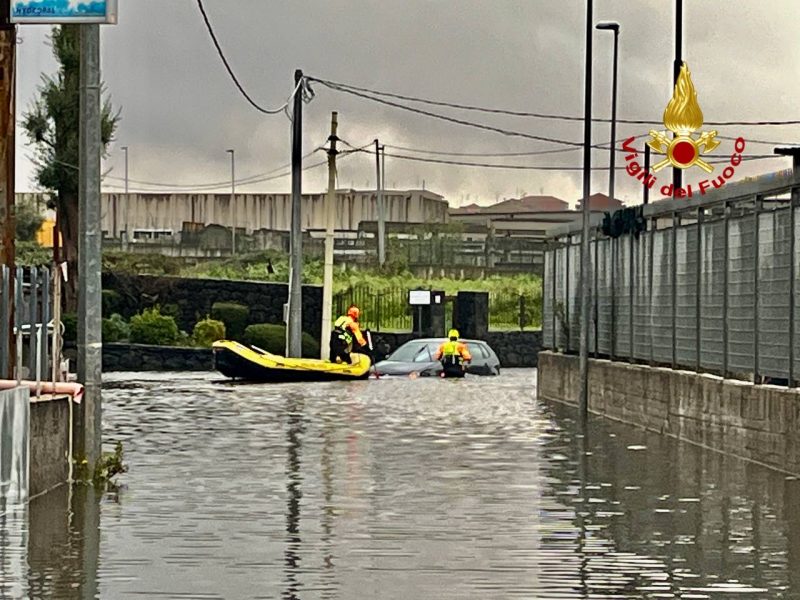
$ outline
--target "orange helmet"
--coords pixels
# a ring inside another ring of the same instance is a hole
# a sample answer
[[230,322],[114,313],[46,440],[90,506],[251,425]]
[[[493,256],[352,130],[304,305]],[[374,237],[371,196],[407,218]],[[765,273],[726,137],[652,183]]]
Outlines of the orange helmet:
[[360,313],[360,312],[359,308],[354,305],[349,308],[347,312],[347,316],[348,316],[355,320],[358,320]]

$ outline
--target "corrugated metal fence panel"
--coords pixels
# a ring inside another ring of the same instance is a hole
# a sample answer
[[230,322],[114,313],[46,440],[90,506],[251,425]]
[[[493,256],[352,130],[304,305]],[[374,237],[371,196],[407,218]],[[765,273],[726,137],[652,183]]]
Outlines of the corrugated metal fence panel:
[[650,249],[652,237],[650,233],[641,235],[634,243],[634,259],[635,263],[634,272],[634,348],[633,357],[640,360],[649,361],[651,357],[651,292],[650,269]]
[[789,250],[789,214],[787,209],[759,214],[758,308],[759,316],[757,327],[759,342],[759,374],[780,378],[788,378],[789,337],[787,328],[789,311],[789,279],[790,275]]
[[621,237],[611,241],[614,248],[614,286],[613,291],[615,299],[615,326],[614,330],[615,342],[615,353],[617,357],[627,358],[631,357],[629,316],[630,306],[630,269],[629,265],[630,253],[629,241],[627,237]]
[[30,411],[29,392],[28,388],[21,387],[15,389],[0,391],[0,446],[3,450],[0,454],[0,500],[13,504],[26,501],[28,495],[29,475],[29,447]]
[[566,313],[567,309],[566,296],[567,267],[566,263],[567,253],[567,248],[563,246],[557,249],[555,253],[556,270],[557,276],[555,280],[556,292],[556,300],[554,305],[554,309],[556,314],[555,324],[556,328],[556,347],[562,349],[566,347]]
[[653,267],[652,322],[653,360],[659,363],[668,364],[672,362],[672,289],[673,285],[672,234],[671,230],[657,230],[652,233],[653,251]]
[[729,223],[728,304],[727,324],[728,328],[728,357],[729,370],[739,372],[745,375],[754,372],[754,339],[754,287],[753,270],[755,254],[754,249],[754,223],[752,215],[742,217],[732,218]]
[[677,269],[676,352],[678,365],[692,369],[696,365],[697,307],[697,250],[698,238],[696,225],[680,226],[676,231],[677,245],[676,265]]
[[548,349],[554,348],[553,308],[552,285],[555,275],[554,269],[555,265],[554,256],[554,251],[551,249],[544,252],[544,277],[542,283],[542,344],[543,348]]
[[601,355],[611,355],[611,332],[612,301],[611,296],[612,292],[611,279],[611,242],[607,239],[598,240],[598,338],[598,350]]
[[725,264],[725,227],[722,221],[704,223],[702,227],[700,297],[701,331],[700,354],[700,365],[706,369],[721,370],[723,366],[723,334],[724,320],[723,316]]
[[581,268],[580,259],[580,246],[576,244],[569,246],[569,270],[568,274],[569,282],[569,305],[570,309],[569,320],[569,350],[578,352],[580,345],[580,317],[581,313],[580,284],[580,272]]
[[794,278],[795,282],[794,299],[794,321],[791,325],[794,329],[794,379],[800,379],[800,338],[800,326],[797,322],[800,317],[800,209],[795,208],[795,226],[794,237],[795,241],[794,258]]

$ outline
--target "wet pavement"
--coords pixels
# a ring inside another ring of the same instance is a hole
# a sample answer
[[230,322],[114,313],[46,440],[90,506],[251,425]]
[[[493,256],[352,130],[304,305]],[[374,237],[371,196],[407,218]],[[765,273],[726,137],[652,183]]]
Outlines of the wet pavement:
[[508,371],[498,378],[472,378],[461,381],[389,379],[313,385],[249,386],[220,383],[216,374],[116,374],[106,375],[104,429],[108,444],[122,440],[130,472],[120,478],[121,490],[98,497],[86,490],[64,488],[0,518],[0,598],[389,598],[393,599],[508,598],[800,598],[800,482],[747,463],[623,425],[593,419],[587,436],[580,436],[573,409],[535,400],[535,370]]

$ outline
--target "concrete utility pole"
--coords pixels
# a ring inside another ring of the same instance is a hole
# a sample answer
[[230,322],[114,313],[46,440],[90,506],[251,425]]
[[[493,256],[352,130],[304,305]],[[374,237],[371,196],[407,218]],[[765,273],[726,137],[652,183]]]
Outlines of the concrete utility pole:
[[330,356],[329,351],[332,311],[332,296],[334,253],[335,205],[336,169],[338,112],[332,112],[331,119],[331,133],[329,138],[330,146],[328,150],[328,191],[325,203],[325,215],[326,227],[324,251],[323,291],[322,310],[322,323],[320,351],[321,360],[328,360]]
[[235,198],[235,149],[229,149],[225,151],[230,154],[231,160],[231,185],[230,208],[230,214],[232,233],[232,256],[235,256],[236,252],[236,248],[235,244],[236,238],[236,221]]
[[616,140],[617,90],[618,72],[618,46],[620,26],[615,22],[601,22],[596,25],[596,29],[613,31],[614,35],[613,60],[612,93],[611,139],[610,146],[609,175],[609,198],[613,200],[615,197],[615,159],[617,150],[615,146]]
[[376,199],[378,219],[378,257],[379,265],[383,266],[385,262],[385,220],[383,200],[383,184],[381,164],[381,149],[378,138],[375,140],[376,162]]
[[124,161],[125,185],[124,189],[125,193],[125,203],[123,225],[125,234],[124,239],[127,244],[128,238],[128,220],[129,198],[129,165],[128,146],[120,148],[124,151]]
[[100,41],[99,24],[81,24],[80,29],[80,148],[79,220],[78,375],[86,390],[80,412],[78,448],[87,461],[91,473],[101,454],[101,418],[102,342],[101,331],[102,309],[101,257],[102,253],[100,196],[102,143],[101,131]]
[[585,425],[588,418],[588,339],[590,314],[591,282],[591,258],[589,240],[589,231],[590,209],[589,204],[591,180],[591,138],[592,62],[592,26],[593,0],[587,0],[586,43],[585,72],[584,140],[583,183],[581,253],[581,304],[579,364],[580,391],[579,404],[580,420]]
[[[673,70],[673,90],[678,80],[682,64],[682,34],[683,12],[683,0],[676,0],[676,4],[675,15],[676,19],[675,26],[675,56]],[[682,173],[680,168],[673,168],[673,189],[676,190],[682,186]]]
[[[287,333],[287,357],[301,358],[302,350],[301,344],[302,336],[302,227],[301,219],[302,187],[302,94],[298,89],[294,96],[292,119],[292,211],[291,216],[289,298]],[[302,70],[297,69],[294,76],[294,89],[298,86],[303,77]]]
[[[14,297],[15,233],[16,222],[15,213],[15,66],[16,26],[10,23],[10,2],[1,2],[0,7],[0,264],[7,265],[10,271],[9,283],[11,287],[9,294],[10,309],[8,327],[9,335],[8,346],[11,356],[15,356],[15,341],[13,331],[13,305]],[[12,377],[13,361],[9,361],[9,373],[0,373],[0,377]]]

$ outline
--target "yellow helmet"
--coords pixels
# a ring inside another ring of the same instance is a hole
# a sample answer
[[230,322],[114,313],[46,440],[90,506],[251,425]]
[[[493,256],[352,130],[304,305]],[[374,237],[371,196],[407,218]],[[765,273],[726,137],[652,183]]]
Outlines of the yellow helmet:
[[459,337],[459,332],[455,329],[451,329],[448,333],[448,337],[452,340],[457,340],[460,336]]

